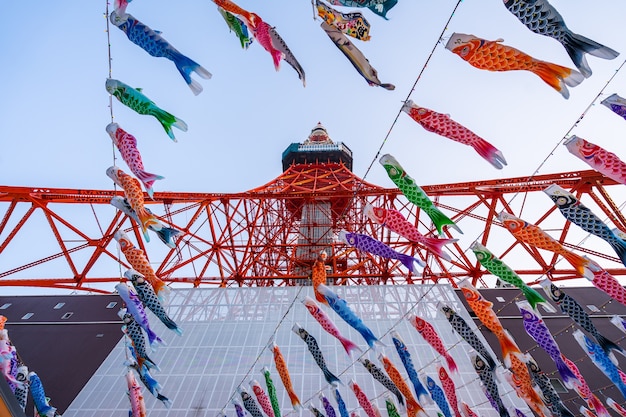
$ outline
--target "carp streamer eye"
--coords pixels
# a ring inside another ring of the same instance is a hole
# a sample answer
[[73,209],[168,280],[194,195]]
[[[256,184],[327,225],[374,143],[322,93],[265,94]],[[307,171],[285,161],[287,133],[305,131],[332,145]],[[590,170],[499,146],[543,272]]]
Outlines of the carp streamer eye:
[[567,202],[568,201],[566,197],[559,197],[558,199],[557,197],[556,204],[559,205],[565,205]]

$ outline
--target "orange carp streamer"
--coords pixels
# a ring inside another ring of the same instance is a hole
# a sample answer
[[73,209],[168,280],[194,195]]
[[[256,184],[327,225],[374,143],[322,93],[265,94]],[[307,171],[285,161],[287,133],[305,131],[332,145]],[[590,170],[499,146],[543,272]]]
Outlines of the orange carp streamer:
[[525,70],[532,72],[557,91],[565,98],[569,98],[569,91],[566,86],[574,87],[581,83],[585,78],[580,72],[563,66],[536,59],[525,53],[512,47],[501,44],[502,39],[491,41],[479,38],[469,34],[453,33],[445,48],[459,56],[471,65],[477,68],[492,71],[502,71]]

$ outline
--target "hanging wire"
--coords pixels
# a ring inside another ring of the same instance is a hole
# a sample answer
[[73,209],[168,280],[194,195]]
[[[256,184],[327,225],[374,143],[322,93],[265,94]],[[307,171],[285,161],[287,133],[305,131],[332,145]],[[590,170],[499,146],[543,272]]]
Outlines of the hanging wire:
[[[528,178],[529,182],[538,173],[559,146],[577,126],[600,97],[626,63],[626,59],[618,68],[588,105],[583,112],[534,171]],[[441,34],[437,43],[433,48],[426,62],[422,68],[407,97],[404,101],[408,100],[415,89],[428,63],[432,57],[438,44],[443,37],[448,25],[452,18],[461,1],[459,1],[456,5],[446,24]],[[389,138],[402,110],[400,109],[396,115],[380,146],[362,178],[364,181]],[[395,329],[436,285],[431,285],[428,289],[403,316],[384,333],[383,337]],[[521,299],[523,294],[521,293],[493,313],[497,314],[509,305]],[[574,328],[576,323],[572,323],[554,334],[555,337]],[[440,359],[440,355],[421,367],[418,372],[420,372],[427,368]],[[339,376],[343,375],[355,366],[357,359],[339,374]],[[457,386],[457,388],[464,387],[479,379],[478,376],[468,381],[464,380],[464,385]],[[462,342],[459,340],[454,344],[446,348],[446,352],[448,352]],[[509,389],[501,393],[501,395],[507,395],[516,393],[514,389]],[[356,199],[357,192],[364,182],[361,182],[358,186],[353,195],[353,199]],[[537,344],[525,351],[525,353],[529,353],[537,349]],[[518,191],[511,198],[508,202],[510,205],[520,192]],[[586,356],[582,356],[572,362],[577,363],[583,361]],[[545,375],[550,376],[556,374],[556,371],[550,372],[542,371]],[[310,401],[323,390],[322,389],[304,402]],[[600,392],[611,385],[608,386],[591,391],[593,392]],[[473,405],[478,406],[487,404],[488,400]],[[359,359],[366,355],[368,350],[359,355]],[[481,323],[476,327],[480,330],[485,325]],[[476,239],[480,238],[484,232],[481,232]],[[380,398],[382,394],[375,397]]]
[[[108,0],[106,2],[105,20],[106,22],[107,45],[108,59],[108,78],[111,79],[112,77],[112,61],[111,46],[110,35],[109,4]],[[112,95],[109,93],[109,101],[110,117],[112,123],[114,120]],[[115,161],[115,154],[113,151],[113,158]]]
[[[578,125],[594,105],[597,100],[603,95],[606,89],[626,64],[626,60],[624,60],[621,65],[617,68],[612,76],[608,79],[604,85],[587,106],[578,118],[570,127],[563,136],[534,171],[528,178],[527,181],[532,180],[537,174],[550,157],[552,157],[557,148],[567,139],[570,134]],[[510,204],[520,192],[518,190],[508,203]]]
[[[110,22],[109,17],[110,13],[109,8],[110,4],[108,0],[105,0],[105,15],[106,26],[107,44],[108,68],[108,79],[112,79],[112,55],[111,50],[110,27]],[[112,94],[109,94],[109,105],[108,103],[111,124],[114,122],[113,99]],[[117,159],[115,151],[115,145],[112,140],[111,144],[112,156],[112,160],[114,167],[116,164]],[[120,282],[125,282],[122,271],[122,263],[118,261],[118,274],[120,278]],[[117,245],[117,256],[118,260],[121,260],[121,253],[119,245]],[[118,191],[116,182],[113,182],[114,193],[116,196]],[[121,225],[116,230],[116,231],[120,229]]]
[[[531,181],[538,173],[548,160],[549,158],[553,156],[557,148],[563,143],[595,104],[598,99],[604,94],[604,92],[618,74],[626,64],[626,60],[624,60],[606,82],[600,90],[587,106],[581,114],[569,128],[539,165],[527,179],[527,182]],[[507,201],[507,205],[511,205],[515,199],[522,191],[518,191]],[[485,234],[483,229],[473,241],[476,241]],[[463,251],[464,255],[471,250],[468,248]],[[546,276],[543,273],[539,278]],[[524,192],[525,198],[528,192]],[[522,203],[522,209],[524,204]],[[557,260],[558,263],[561,260]],[[452,268],[454,268],[453,264]]]
[[[248,370],[244,375],[236,386],[239,387],[243,385],[245,381],[251,374],[254,368],[259,361],[262,356],[269,346],[274,340],[277,333],[282,324],[285,320],[287,316],[292,310],[295,303],[299,298],[300,294],[305,286],[300,286],[296,294],[283,315],[277,324],[267,342],[260,351]],[[218,415],[224,412],[229,402],[233,401],[235,393],[233,393],[228,399],[226,404],[221,408]]]
[[[418,75],[405,99],[403,100],[403,104],[410,98],[428,65],[442,39],[445,32],[446,32],[451,21],[462,0],[458,0],[444,26],[428,57],[422,67]],[[380,146],[362,178],[364,181],[372,167],[378,158],[381,152],[397,122],[402,111],[402,107],[400,107],[385,136]],[[354,196],[362,184],[361,182],[355,191]]]
[[[576,121],[559,141],[548,155],[528,178],[529,182],[536,175],[558,147],[567,137],[583,118],[599,97],[626,63],[626,60],[622,64],[605,85]],[[273,339],[289,313],[292,309],[294,304],[301,292],[303,287],[301,287],[275,328],[267,344],[263,347],[242,379],[238,386],[240,386],[250,374]],[[428,57],[406,97],[405,102],[410,98],[414,91],[444,34],[447,29],[449,24],[462,0],[459,0],[455,6],[446,23],[439,37],[437,42],[433,47]],[[367,176],[380,155],[383,148],[387,142],[397,122],[402,111],[400,108],[390,126],[376,153],[362,178],[364,181]],[[383,336],[384,337],[397,327],[430,292],[436,286],[433,283],[427,290],[401,318],[386,331]],[[109,79],[111,76],[111,64],[110,41],[109,44]],[[350,369],[356,364],[356,360],[338,375],[342,375]],[[112,96],[109,96],[110,101],[109,105],[111,112],[111,119],[113,122],[113,117]],[[519,299],[519,295],[497,311],[499,311]],[[439,359],[436,359],[420,368],[420,372],[423,370]],[[357,186],[352,199],[356,199],[356,195],[363,182]],[[573,324],[558,332],[557,335],[573,327]],[[518,192],[510,199],[509,204],[515,199],[520,192]],[[462,341],[459,341],[446,350],[449,351]],[[107,18],[107,39],[109,39],[108,32],[109,24]],[[465,383],[464,386],[474,381],[479,378],[474,378],[473,380]],[[363,357],[367,352],[366,350],[359,358]],[[508,394],[514,391],[510,390],[503,394]],[[488,403],[485,401],[477,405],[482,405]],[[529,350],[530,351],[535,350],[537,345]],[[233,399],[234,393],[229,399],[229,401]],[[225,410],[226,406],[225,404],[221,411]],[[107,17],[108,15],[108,1],[107,3]],[[582,361],[582,357],[575,362]],[[481,232],[477,239],[483,234]],[[313,397],[304,402],[310,401]]]

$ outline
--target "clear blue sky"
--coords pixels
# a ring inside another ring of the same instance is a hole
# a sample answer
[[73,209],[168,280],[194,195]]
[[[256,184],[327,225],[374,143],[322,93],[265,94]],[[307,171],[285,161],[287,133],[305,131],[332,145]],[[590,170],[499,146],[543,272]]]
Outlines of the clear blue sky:
[[[205,92],[195,97],[169,60],[152,57],[128,40],[118,28],[110,27],[113,77],[139,88],[158,105],[188,122],[189,132],[175,131],[179,142],[173,144],[152,117],[139,115],[114,101],[115,122],[137,137],[147,170],[167,177],[155,185],[155,191],[239,192],[261,185],[280,174],[280,154],[290,143],[302,141],[319,120],[324,124],[333,140],[346,142],[355,153],[355,174],[363,176],[436,42],[457,1],[426,2],[402,0],[388,13],[388,22],[365,9],[373,38],[367,43],[353,40],[378,71],[381,81],[396,84],[395,92],[368,86],[315,22],[310,1],[277,0],[270,2],[237,2],[276,27],[308,75],[306,89],[288,64],[275,73],[269,54],[257,43],[243,51],[210,0],[174,2],[134,0],[127,10],[213,74],[212,80],[200,80]],[[103,86],[108,74],[105,2],[42,3],[33,8],[14,1],[5,7],[6,20],[0,28],[5,58],[0,83],[4,96],[0,107],[4,116],[3,151],[0,155],[0,183],[13,185],[108,189],[113,186],[105,171],[113,162],[111,141],[103,128],[110,122],[108,95]],[[571,29],[623,53],[612,62],[589,56],[593,76],[571,90],[571,98],[567,101],[530,72],[494,73],[475,69],[439,44],[411,97],[418,104],[449,115],[501,149],[510,165],[500,172],[476,155],[473,150],[425,131],[402,113],[382,152],[394,154],[421,185],[530,174],[541,163],[626,57],[626,41],[619,33],[626,7],[621,1],[584,2],[580,0],[552,1]],[[563,47],[555,40],[529,32],[498,0],[462,2],[443,37],[447,40],[452,32],[470,33],[486,39],[504,38],[504,42],[538,58],[573,67]],[[573,132],[618,153],[622,150],[625,122],[598,103]],[[560,147],[543,169],[543,173],[588,168]],[[620,73],[605,92],[626,94],[626,71]],[[380,185],[392,186],[378,162],[367,178]]]
[[[569,101],[527,71],[497,73],[476,69],[443,47],[453,32],[469,33],[490,40],[503,38],[505,43],[538,58],[573,68],[573,64],[558,41],[529,32],[498,0],[462,1],[446,30],[441,43],[436,43],[457,2],[402,0],[389,12],[387,21],[362,9],[371,26],[370,42],[353,41],[378,71],[380,81],[396,84],[395,92],[368,85],[314,21],[310,1],[276,0],[270,2],[238,1],[239,5],[258,14],[278,31],[307,73],[306,89],[288,64],[275,73],[270,55],[256,42],[244,51],[210,0],[177,2],[134,0],[127,10],[213,74],[210,80],[199,79],[205,91],[194,97],[170,60],[149,56],[112,25],[110,31],[112,77],[139,88],[159,106],[187,121],[189,132],[175,131],[179,143],[172,142],[153,117],[139,115],[113,100],[114,120],[138,139],[146,170],[167,177],[154,185],[155,191],[240,192],[262,185],[281,174],[281,153],[290,143],[303,141],[319,120],[333,140],[345,142],[354,152],[354,172],[363,178],[408,94],[415,103],[450,116],[501,149],[509,165],[498,171],[469,148],[428,132],[402,112],[381,152],[393,154],[420,185],[530,175],[550,154],[626,58],[626,39],[620,33],[626,14],[626,3],[619,1],[552,0],[572,30],[623,53],[612,61],[588,56],[593,75],[571,91]],[[17,186],[112,189],[113,183],[104,173],[113,162],[113,147],[104,127],[110,122],[109,96],[104,87],[109,71],[105,10],[106,2],[68,0],[61,4],[45,2],[32,7],[20,2],[9,2],[3,10],[7,18],[0,27],[3,50],[0,109],[4,119],[0,163],[0,183]],[[626,70],[621,71],[572,132],[617,153],[626,161],[626,122],[598,102],[614,92],[626,97]],[[539,173],[589,169],[560,144]],[[385,187],[394,186],[377,161],[365,179]],[[430,60],[412,94],[411,89],[430,55]],[[128,171],[116,150],[117,164]],[[619,205],[625,197],[614,197]]]

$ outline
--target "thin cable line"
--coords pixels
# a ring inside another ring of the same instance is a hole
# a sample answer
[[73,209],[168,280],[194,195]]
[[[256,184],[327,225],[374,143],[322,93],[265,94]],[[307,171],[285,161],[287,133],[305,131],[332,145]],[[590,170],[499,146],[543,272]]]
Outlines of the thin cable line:
[[[593,99],[584,110],[578,118],[570,127],[563,136],[549,153],[530,176],[528,177],[527,181],[530,181],[540,170],[550,157],[554,156],[554,153],[558,147],[579,124],[603,93],[620,71],[626,64],[626,60],[624,60],[621,65],[617,68],[612,76],[608,79],[604,85]],[[508,203],[510,204],[516,197],[520,192],[518,191],[511,199]],[[528,192],[524,193],[527,194]]]
[[[417,77],[405,99],[403,104],[410,98],[428,65],[443,37],[452,19],[462,0],[458,0],[458,1],[448,19],[429,55],[421,69]],[[361,180],[365,180],[368,174],[381,152],[397,122],[402,111],[402,107],[400,107],[383,140],[380,146],[371,162]],[[358,189],[355,192],[355,197]],[[359,186],[363,184],[359,184]]]
[[[106,30],[107,45],[108,67],[108,79],[112,79],[112,57],[111,48],[109,10],[110,2],[106,0],[105,12]],[[113,99],[112,94],[109,94],[108,103],[111,124],[114,122]],[[113,165],[115,166],[117,158],[115,151],[115,145],[112,140],[111,144],[112,158]],[[125,282],[122,271],[122,263],[118,261],[118,271],[120,279],[120,282]],[[117,255],[118,259],[121,259],[121,254],[119,245],[117,245]],[[114,193],[117,194],[117,184],[113,182]],[[120,229],[118,228],[115,232],[116,232]]]
[[[264,352],[268,349],[269,344],[273,341],[279,329],[289,313],[291,312],[293,307],[295,303],[299,298],[300,294],[305,287],[301,285],[296,294],[288,307],[273,331],[267,342],[260,351],[250,367],[236,387],[241,387],[252,372],[254,368],[259,361]],[[229,403],[234,399],[235,393],[232,393],[227,402],[220,410],[218,414],[223,413]]]
[[[526,182],[530,182],[538,173],[545,164],[549,158],[553,156],[557,148],[566,140],[568,136],[577,126],[595,104],[598,99],[603,95],[605,91],[617,75],[623,68],[626,64],[626,60],[624,60],[615,71],[596,95],[586,107],[579,117],[576,120],[569,128],[544,159],[527,179]],[[517,191],[506,203],[510,206],[517,196],[523,192]],[[476,237],[473,241],[478,241],[484,234],[484,229]],[[469,246],[463,253],[465,254],[470,251]],[[525,196],[529,193],[527,191],[523,193]],[[451,271],[454,270],[454,263],[451,268]],[[546,274],[542,274],[539,278],[542,278]],[[557,263],[561,260],[559,259]],[[522,208],[523,210],[523,203]]]

